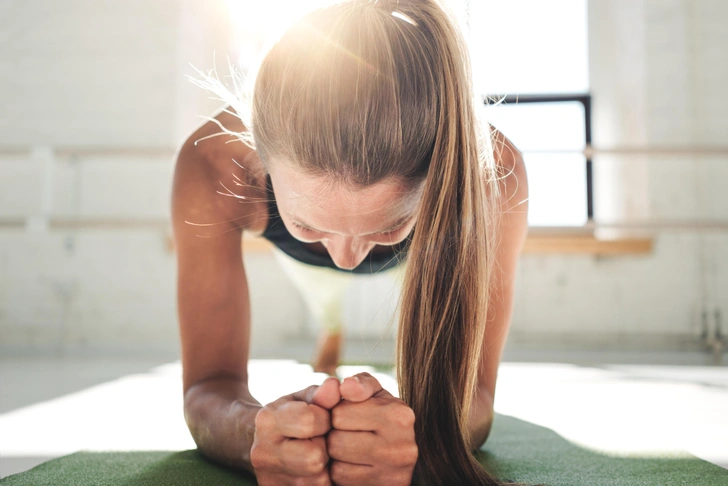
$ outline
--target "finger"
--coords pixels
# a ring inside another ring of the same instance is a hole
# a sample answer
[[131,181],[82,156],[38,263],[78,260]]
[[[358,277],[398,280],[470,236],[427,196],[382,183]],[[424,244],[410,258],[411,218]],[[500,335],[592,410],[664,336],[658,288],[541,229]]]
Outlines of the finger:
[[282,472],[295,476],[315,476],[320,474],[326,470],[329,459],[327,452],[325,439],[321,436],[313,439],[290,439],[281,444],[281,456],[284,458],[282,462]]
[[390,393],[383,389],[378,380],[368,373],[361,373],[344,379],[340,386],[340,392],[343,399],[355,402],[361,402],[370,398],[376,395],[379,396],[382,394],[387,397],[392,397]]
[[383,425],[381,416],[382,410],[381,400],[375,398],[362,402],[352,402],[344,400],[331,411],[331,422],[333,429],[345,431],[366,431],[371,432],[379,430]]
[[360,431],[372,431],[386,436],[391,439],[398,438],[408,438],[414,434],[415,415],[411,408],[398,398],[381,398],[376,396],[368,400],[357,403],[344,400],[331,411],[331,426],[337,430]]
[[290,438],[303,439],[307,439],[324,435],[331,429],[331,422],[330,413],[326,410],[316,405],[310,405],[304,402],[296,401],[290,401],[281,405],[278,409],[276,415],[277,427],[281,435]]
[[373,459],[372,455],[376,453],[382,447],[377,447],[382,439],[378,439],[373,432],[365,431],[348,431],[332,430],[326,438],[327,449],[329,457],[335,460],[354,464],[367,465],[372,465],[376,463]]
[[372,466],[353,464],[337,461],[332,461],[330,468],[330,472],[331,480],[338,486],[343,486],[365,484],[369,485],[372,473]]
[[309,402],[325,409],[330,410],[341,401],[340,386],[340,382],[338,378],[334,377],[330,377],[325,380],[321,386],[319,386],[312,396]]
[[335,377],[328,377],[320,386],[313,385],[290,395],[294,400],[301,401],[311,404],[311,402],[326,409],[330,409],[340,401],[341,397],[339,391],[339,380]]
[[285,399],[290,399],[301,402],[311,403],[312,399],[319,387],[319,385],[312,385],[304,389],[296,392],[295,392],[290,395],[282,398]]

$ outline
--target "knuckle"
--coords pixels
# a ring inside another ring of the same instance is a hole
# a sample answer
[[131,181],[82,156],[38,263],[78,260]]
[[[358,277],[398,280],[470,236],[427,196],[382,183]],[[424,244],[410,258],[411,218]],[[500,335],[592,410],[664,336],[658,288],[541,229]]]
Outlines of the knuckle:
[[315,482],[313,486],[331,486],[331,480],[328,473],[327,472],[323,472],[320,476],[317,477]]
[[343,404],[335,406],[331,411],[331,425],[334,429],[338,428],[342,428],[343,424],[344,413]]
[[321,438],[312,440],[306,439],[296,439],[290,442],[293,447],[286,455],[286,469],[290,474],[307,478],[312,481],[313,476],[321,473],[325,469],[328,462],[328,457],[326,451],[325,441]]
[[276,422],[275,413],[270,407],[266,406],[258,411],[255,418],[255,423],[256,431],[267,431],[273,428]]
[[313,449],[306,455],[303,466],[303,472],[309,476],[315,475],[322,472],[326,466],[328,458],[322,448],[317,447]]
[[342,462],[336,461],[332,461],[330,468],[330,476],[332,481],[337,484],[346,482],[349,478],[348,469],[346,464]]
[[263,447],[256,443],[255,442],[251,448],[250,454],[250,458],[251,464],[255,470],[265,469],[270,467],[272,461],[269,452]]
[[392,467],[398,470],[412,468],[416,463],[418,459],[418,447],[414,441],[398,441],[388,444],[384,447],[380,447],[375,457],[382,463]]
[[416,443],[412,443],[409,447],[406,448],[405,453],[408,460],[408,465],[413,465],[417,463],[419,456],[419,451],[418,447]]
[[321,472],[325,469],[328,464],[329,460],[329,455],[324,444],[322,447],[317,448],[317,459]]
[[328,453],[331,457],[335,457],[339,456],[341,442],[340,438],[341,436],[335,429],[328,434],[326,438],[326,442]]
[[311,407],[307,407],[301,411],[297,421],[297,427],[302,436],[307,437],[312,437],[314,432],[316,419],[314,411]]
[[400,445],[392,449],[392,453],[390,456],[392,465],[396,467],[403,468],[410,467],[416,463],[418,458],[418,448],[416,444],[409,444],[404,446]]
[[390,419],[393,423],[396,426],[404,428],[413,428],[415,421],[415,415],[413,410],[402,402],[394,402],[394,403],[390,410],[389,415]]

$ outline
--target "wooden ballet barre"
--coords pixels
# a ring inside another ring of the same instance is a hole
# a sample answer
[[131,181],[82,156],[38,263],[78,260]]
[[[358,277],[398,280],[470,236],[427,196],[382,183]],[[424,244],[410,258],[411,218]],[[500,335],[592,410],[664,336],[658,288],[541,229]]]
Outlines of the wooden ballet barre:
[[639,221],[592,221],[587,223],[582,226],[568,226],[564,227],[554,226],[533,226],[529,227],[529,233],[537,232],[543,234],[586,234],[591,233],[596,230],[613,230],[636,231],[652,232],[667,231],[692,231],[696,232],[709,231],[728,231],[728,220],[665,220]]

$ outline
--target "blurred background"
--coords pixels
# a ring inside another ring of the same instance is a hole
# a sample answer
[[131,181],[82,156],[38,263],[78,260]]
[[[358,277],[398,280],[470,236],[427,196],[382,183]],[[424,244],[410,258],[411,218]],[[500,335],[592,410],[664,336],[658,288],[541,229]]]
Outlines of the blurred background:
[[[523,151],[529,174],[531,228],[518,271],[516,301],[504,362],[696,366],[698,382],[721,369],[728,340],[728,42],[728,3],[721,0],[453,0],[449,1],[469,40],[477,89],[492,102],[483,106],[488,118]],[[267,41],[299,14],[326,1],[282,0],[3,0],[0,11],[0,426],[16,423],[1,416],[130,374],[144,372],[179,358],[175,295],[175,257],[169,222],[170,189],[176,150],[194,129],[223,105],[186,79],[216,67],[224,80],[228,60],[246,73]],[[262,241],[245,241],[245,262],[252,300],[253,332],[252,358],[310,360],[317,330],[299,296]],[[392,315],[397,289],[386,275],[359,280],[346,291],[347,364],[392,366]],[[0,451],[0,463],[14,471],[70,448],[33,452],[5,443]],[[9,468],[8,456],[21,457]]]

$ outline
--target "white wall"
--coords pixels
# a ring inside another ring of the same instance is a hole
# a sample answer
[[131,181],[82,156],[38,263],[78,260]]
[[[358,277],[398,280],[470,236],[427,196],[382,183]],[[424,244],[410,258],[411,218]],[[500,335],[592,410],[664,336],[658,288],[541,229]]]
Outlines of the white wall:
[[[175,353],[178,345],[174,297],[175,259],[168,247],[168,202],[174,149],[197,122],[197,115],[211,112],[217,105],[186,80],[189,60],[202,69],[211,67],[214,48],[220,60],[228,47],[223,1],[165,0],[120,2],[13,0],[0,3],[0,216],[0,322],[0,349],[4,353],[52,352],[75,353]],[[594,142],[597,147],[726,145],[728,130],[728,67],[724,53],[728,51],[728,3],[717,0],[591,0],[590,5],[590,73],[594,105]],[[701,308],[728,310],[728,234],[670,231],[655,233],[655,252],[646,256],[595,257],[566,255],[524,256],[519,269],[511,344],[676,347],[697,339]],[[621,158],[603,156],[595,158],[596,217],[606,220],[728,218],[728,159],[640,155]],[[303,304],[269,254],[253,254],[246,257],[253,307],[255,350],[273,349],[308,326]],[[377,281],[352,288],[347,296],[346,316],[373,323],[372,331],[356,328],[361,337],[376,337],[386,330],[386,313],[362,300],[362,296],[385,288]],[[50,217],[137,221],[133,229],[98,228],[81,230],[46,228]],[[135,150],[128,153],[102,153],[108,147]]]
[[[3,353],[176,353],[178,345],[174,291],[175,263],[169,244],[168,211],[174,151],[197,124],[220,105],[184,77],[195,73],[189,63],[203,70],[212,69],[215,51],[218,63],[224,63],[230,36],[224,0],[135,0],[126,2],[11,0],[0,3],[0,348]],[[256,319],[270,333],[258,340],[266,343],[292,322],[304,323],[302,303],[268,255],[248,262]],[[90,229],[53,228],[52,223],[63,218],[114,224]],[[288,296],[289,306],[272,306],[280,291]]]
[[[728,3],[715,0],[589,0],[590,78],[593,97],[593,144],[599,148],[685,148],[726,147],[728,95],[723,88],[728,84],[728,64],[724,55],[728,46]],[[518,293],[512,340],[545,344],[574,342],[641,347],[691,346],[701,330],[701,312],[707,308],[712,322],[716,308],[728,313],[728,233],[673,230],[635,232],[655,238],[655,252],[648,256],[599,258],[580,256],[524,256],[519,272]],[[670,222],[728,219],[728,197],[723,187],[728,180],[728,157],[653,155],[602,155],[594,158],[596,220],[606,222]],[[604,236],[615,236],[615,231],[601,231]],[[635,231],[616,231],[627,235]]]

